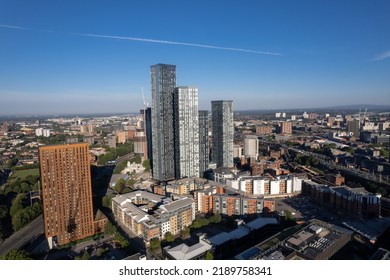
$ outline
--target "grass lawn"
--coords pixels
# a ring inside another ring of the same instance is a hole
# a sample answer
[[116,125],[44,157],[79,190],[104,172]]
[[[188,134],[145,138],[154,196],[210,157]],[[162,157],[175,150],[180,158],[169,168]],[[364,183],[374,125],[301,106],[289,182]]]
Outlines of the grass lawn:
[[21,178],[19,179],[23,180],[29,175],[39,175],[39,168],[34,168],[36,169],[30,169],[14,171],[12,174],[11,180],[16,180],[17,178]]

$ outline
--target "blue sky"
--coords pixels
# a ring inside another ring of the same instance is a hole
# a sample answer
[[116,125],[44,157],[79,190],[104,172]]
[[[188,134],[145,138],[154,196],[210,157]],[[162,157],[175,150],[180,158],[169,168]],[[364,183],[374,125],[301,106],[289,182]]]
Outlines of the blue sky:
[[143,105],[141,87],[143,87],[146,99],[150,104],[150,65],[164,63],[177,65],[177,84],[198,86],[200,109],[210,109],[210,101],[218,99],[233,99],[235,110],[299,108],[354,104],[390,104],[390,1],[330,0],[325,1],[229,0],[166,1],[52,0],[0,0],[0,114],[94,113],[99,112],[137,112]]

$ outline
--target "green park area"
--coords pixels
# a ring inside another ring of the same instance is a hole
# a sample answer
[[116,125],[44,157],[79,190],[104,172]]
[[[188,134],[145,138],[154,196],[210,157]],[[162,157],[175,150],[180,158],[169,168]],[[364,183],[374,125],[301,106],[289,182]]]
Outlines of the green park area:
[[31,169],[21,170],[13,171],[12,175],[10,179],[11,180],[17,180],[17,178],[20,178],[21,182],[22,181],[27,178],[26,177],[30,175],[33,176],[39,176],[39,168],[33,168],[35,169]]

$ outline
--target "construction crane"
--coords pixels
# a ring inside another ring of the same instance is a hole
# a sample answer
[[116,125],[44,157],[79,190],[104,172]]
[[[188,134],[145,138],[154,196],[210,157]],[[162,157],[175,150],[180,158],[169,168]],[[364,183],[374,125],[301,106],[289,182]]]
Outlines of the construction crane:
[[141,88],[143,100],[144,109],[146,109],[148,105],[148,104],[145,99],[143,88],[142,86]]
[[366,115],[367,111],[367,109],[366,107],[363,115],[363,122],[365,122]]

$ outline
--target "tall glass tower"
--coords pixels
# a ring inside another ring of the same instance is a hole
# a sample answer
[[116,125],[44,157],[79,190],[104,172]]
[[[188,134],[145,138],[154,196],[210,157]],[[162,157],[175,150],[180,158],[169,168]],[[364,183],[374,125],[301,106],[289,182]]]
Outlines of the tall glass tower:
[[152,142],[153,174],[153,178],[159,180],[167,180],[175,178],[174,149],[174,122],[173,99],[173,95],[176,84],[176,65],[158,64],[151,66],[151,83],[152,105],[151,115],[152,121]]
[[209,147],[208,134],[209,124],[208,111],[206,110],[202,110],[200,111],[199,112],[199,169],[200,177],[204,177],[204,173],[207,169],[208,171],[209,161]]
[[233,109],[232,105],[233,101],[229,100],[222,100],[220,101],[211,101],[212,107],[212,150],[212,161],[217,164],[217,167],[233,167],[233,140],[234,134],[233,113]]
[[175,137],[175,156],[176,178],[191,177],[199,177],[199,133],[198,110],[198,90],[196,87],[180,86],[175,89],[174,96],[174,115]]

